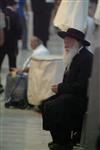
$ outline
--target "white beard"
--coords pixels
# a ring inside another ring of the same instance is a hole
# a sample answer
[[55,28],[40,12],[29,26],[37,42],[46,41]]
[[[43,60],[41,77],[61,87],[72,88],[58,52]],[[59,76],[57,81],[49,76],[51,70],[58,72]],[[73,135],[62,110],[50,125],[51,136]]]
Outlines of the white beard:
[[68,51],[64,50],[63,59],[65,66],[67,69],[68,71],[71,64],[73,57],[78,53],[78,49],[74,48],[73,48]]

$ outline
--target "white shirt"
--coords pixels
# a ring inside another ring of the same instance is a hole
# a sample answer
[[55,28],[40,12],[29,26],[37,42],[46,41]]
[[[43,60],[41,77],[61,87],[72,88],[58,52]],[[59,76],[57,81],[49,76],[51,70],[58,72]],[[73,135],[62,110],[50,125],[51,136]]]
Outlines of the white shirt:
[[48,55],[49,54],[49,50],[42,44],[41,44],[33,51],[32,55]]

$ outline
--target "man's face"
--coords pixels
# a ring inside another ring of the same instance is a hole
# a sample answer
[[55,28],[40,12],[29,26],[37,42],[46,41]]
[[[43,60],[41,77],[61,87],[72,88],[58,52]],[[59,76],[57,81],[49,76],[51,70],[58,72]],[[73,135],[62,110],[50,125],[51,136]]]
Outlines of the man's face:
[[79,48],[79,43],[76,39],[69,37],[65,37],[64,40],[64,50],[65,48],[63,56],[65,57],[63,57],[65,66],[70,66],[71,63],[73,58],[77,53]]
[[37,38],[32,38],[31,41],[31,45],[32,49],[34,49],[38,46],[38,42]]
[[77,40],[71,37],[65,37],[64,40],[64,47],[67,51],[74,48],[75,46],[76,48]]
[[93,17],[95,13],[96,5],[95,3],[91,2],[89,4],[88,11],[88,15],[91,17]]
[[12,6],[15,12],[17,9],[17,4],[15,4]]

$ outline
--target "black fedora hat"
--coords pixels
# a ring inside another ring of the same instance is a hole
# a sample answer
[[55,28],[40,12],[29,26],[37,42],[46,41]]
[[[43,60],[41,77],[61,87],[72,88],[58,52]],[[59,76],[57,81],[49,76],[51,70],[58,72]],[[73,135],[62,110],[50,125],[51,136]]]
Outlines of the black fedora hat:
[[90,46],[90,42],[86,41],[85,38],[85,34],[82,32],[74,28],[69,28],[66,32],[64,31],[59,31],[58,34],[60,37],[64,39],[66,36],[74,38],[79,41],[84,45],[86,46]]

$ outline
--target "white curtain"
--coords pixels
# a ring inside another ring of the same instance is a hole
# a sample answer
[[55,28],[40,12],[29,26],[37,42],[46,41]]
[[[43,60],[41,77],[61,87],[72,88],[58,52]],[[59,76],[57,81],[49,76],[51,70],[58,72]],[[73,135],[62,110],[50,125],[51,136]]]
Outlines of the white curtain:
[[94,19],[95,17],[95,21],[99,26],[100,24],[100,0],[98,0],[98,2],[95,14]]
[[59,7],[56,15],[54,21],[54,25],[64,31],[65,31],[70,27],[75,28],[79,30],[84,31],[86,30],[87,23],[88,7],[89,1],[87,0],[62,0]]
[[64,67],[62,59],[62,56],[54,56],[50,55],[52,56],[36,56],[33,57],[30,66],[30,68],[28,80],[28,99],[29,103],[34,105],[38,105],[40,101],[45,99],[54,94],[51,90],[51,86],[62,81],[63,71],[64,73]]

